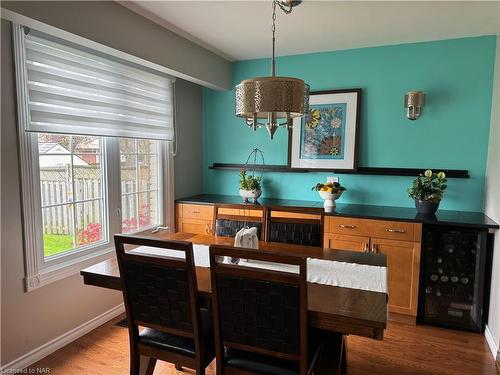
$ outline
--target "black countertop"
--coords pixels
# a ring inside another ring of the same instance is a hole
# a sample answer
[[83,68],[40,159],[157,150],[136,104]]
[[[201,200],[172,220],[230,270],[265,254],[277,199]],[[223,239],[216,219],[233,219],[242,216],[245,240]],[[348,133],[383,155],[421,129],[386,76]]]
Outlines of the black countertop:
[[[481,212],[474,212],[443,210],[439,209],[435,215],[431,216],[424,216],[417,214],[415,208],[409,208],[386,206],[347,204],[338,203],[335,209],[330,212],[326,211],[324,215],[354,217],[415,222],[438,225],[455,225],[484,228],[493,229],[498,229],[499,225],[490,218]],[[251,203],[243,203],[241,196],[223,195],[203,194],[175,200],[178,203],[184,203],[214,205],[214,203],[233,204],[239,204],[250,208],[256,204]],[[323,202],[319,201],[310,201],[292,200],[269,198],[261,198],[257,204],[261,206],[276,206],[293,207],[303,209],[311,209],[311,211],[323,211]]]

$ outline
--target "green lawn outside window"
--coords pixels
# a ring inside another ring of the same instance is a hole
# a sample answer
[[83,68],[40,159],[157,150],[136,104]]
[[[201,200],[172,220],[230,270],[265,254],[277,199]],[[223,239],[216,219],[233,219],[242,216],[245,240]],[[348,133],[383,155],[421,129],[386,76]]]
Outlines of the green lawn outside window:
[[46,257],[60,253],[65,251],[70,250],[74,247],[73,240],[71,235],[62,235],[48,234],[44,234],[43,238],[44,248],[44,256]]

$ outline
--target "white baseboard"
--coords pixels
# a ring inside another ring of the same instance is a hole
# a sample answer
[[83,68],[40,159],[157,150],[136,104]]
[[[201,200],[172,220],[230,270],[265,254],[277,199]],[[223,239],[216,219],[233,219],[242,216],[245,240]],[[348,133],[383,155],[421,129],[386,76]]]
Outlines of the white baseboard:
[[494,359],[498,360],[499,353],[499,349],[498,344],[495,339],[488,325],[487,324],[485,328],[484,335],[485,337],[492,354]]
[[0,372],[7,370],[21,370],[29,366],[65,346],[89,332],[119,315],[125,312],[123,303],[115,307],[86,322],[56,338],[38,347],[0,368]]

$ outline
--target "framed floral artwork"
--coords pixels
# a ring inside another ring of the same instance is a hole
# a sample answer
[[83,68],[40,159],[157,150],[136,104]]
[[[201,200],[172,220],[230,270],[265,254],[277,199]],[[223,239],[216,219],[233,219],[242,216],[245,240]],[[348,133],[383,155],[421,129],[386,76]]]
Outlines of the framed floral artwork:
[[361,89],[347,89],[343,90],[316,91],[310,93],[309,111],[305,116],[294,119],[292,132],[289,141],[289,154],[288,161],[291,168],[335,171],[356,169],[357,155],[357,136],[359,125],[359,120]]

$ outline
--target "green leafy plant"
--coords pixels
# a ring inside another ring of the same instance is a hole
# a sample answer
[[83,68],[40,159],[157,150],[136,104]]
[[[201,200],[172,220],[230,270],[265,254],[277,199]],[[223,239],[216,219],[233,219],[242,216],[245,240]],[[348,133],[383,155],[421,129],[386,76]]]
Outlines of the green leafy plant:
[[332,194],[337,194],[346,190],[346,188],[342,186],[341,185],[341,184],[337,182],[332,182],[334,183],[328,183],[324,184],[322,183],[318,183],[310,190],[323,191],[329,192]]
[[446,183],[447,181],[446,176],[444,172],[434,173],[430,170],[426,170],[423,175],[418,176],[413,182],[413,186],[411,188],[407,189],[409,197],[417,200],[430,202],[434,203],[438,203],[442,198],[445,191],[447,187]]
[[240,189],[245,190],[260,190],[261,188],[261,177],[257,176],[258,177],[251,175],[247,175],[245,170],[241,170],[240,173]]

